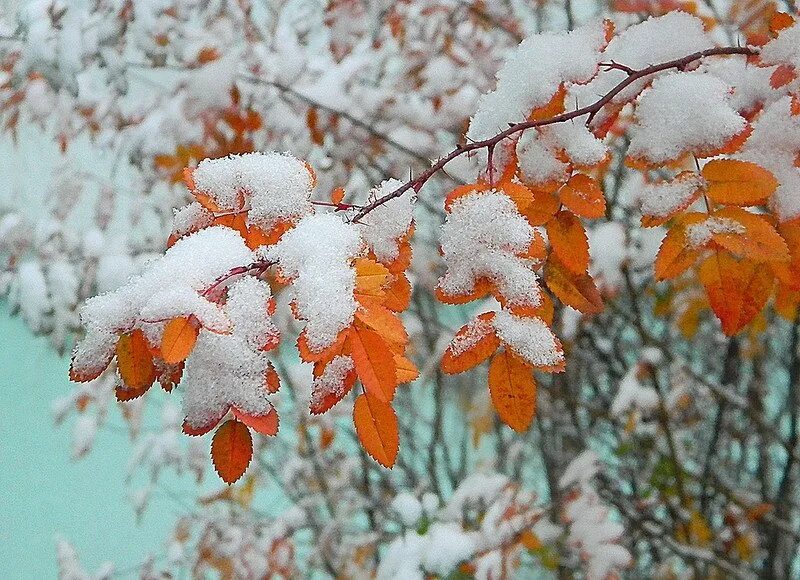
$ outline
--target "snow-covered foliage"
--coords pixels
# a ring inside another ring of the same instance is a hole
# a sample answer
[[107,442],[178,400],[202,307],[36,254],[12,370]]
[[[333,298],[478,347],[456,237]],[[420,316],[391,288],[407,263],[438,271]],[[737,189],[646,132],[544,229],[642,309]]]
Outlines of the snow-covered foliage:
[[[0,190],[0,292],[33,332],[47,335],[61,352],[75,344],[71,372],[76,388],[52,404],[55,422],[71,422],[73,458],[87,455],[120,410],[133,447],[127,471],[132,507],[141,516],[166,470],[206,477],[210,430],[211,463],[229,488],[181,500],[197,503],[178,520],[161,556],[143,560],[141,577],[192,576],[248,577],[546,577],[556,571],[599,580],[644,574],[795,577],[798,550],[795,458],[800,290],[800,22],[770,1],[724,5],[624,0],[587,7],[555,2],[341,1],[198,2],[194,0],[33,0],[0,14],[0,114],[3,156],[11,159],[10,191]],[[110,565],[88,574],[67,542],[58,542],[58,561],[62,578],[103,578],[114,574]],[[162,405],[148,421],[145,399]]]

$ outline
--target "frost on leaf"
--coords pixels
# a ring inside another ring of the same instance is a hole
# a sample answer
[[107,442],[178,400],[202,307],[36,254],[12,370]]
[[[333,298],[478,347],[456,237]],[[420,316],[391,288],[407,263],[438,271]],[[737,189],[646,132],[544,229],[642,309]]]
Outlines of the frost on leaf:
[[232,328],[230,334],[218,334],[202,329],[192,352],[186,360],[182,382],[184,390],[183,402],[185,417],[185,431],[194,434],[207,431],[219,422],[231,408],[236,412],[253,417],[263,417],[275,411],[267,396],[275,389],[269,386],[269,381],[274,379],[274,370],[265,351],[276,346],[278,332],[267,313],[270,294],[268,283],[250,277],[236,281],[230,288],[224,310],[231,320]]
[[544,321],[537,317],[523,317],[517,316],[505,310],[500,310],[494,318],[493,324],[500,341],[512,350],[526,362],[532,366],[545,370],[564,370],[564,355],[562,347],[559,341]]
[[[524,40],[499,71],[495,90],[480,97],[477,111],[471,120],[467,136],[468,140],[475,141],[487,138],[506,128],[509,122],[518,121],[532,111],[548,104],[564,83],[582,83],[588,81],[596,74],[601,50],[605,47],[607,30],[605,23],[598,21],[569,32],[535,35]],[[480,152],[477,158],[482,167],[486,166],[486,152]],[[535,83],[528,82],[532,78],[537,79]]]
[[534,230],[520,213],[509,197],[498,192],[471,193],[458,199],[452,204],[446,221],[442,228],[441,243],[447,271],[440,280],[438,288],[444,296],[462,296],[472,294],[482,279],[488,280],[495,286],[500,297],[511,305],[538,306],[541,301],[540,290],[536,275],[526,255],[534,235]]
[[[692,53],[713,47],[714,43],[706,31],[702,20],[685,12],[674,11],[661,16],[649,18],[643,22],[632,25],[611,40],[599,58],[599,62],[615,62],[634,69],[640,69],[657,62],[664,62],[682,57]],[[568,103],[576,102],[577,106],[584,106],[595,101],[598,95],[604,95],[626,78],[627,73],[621,70],[602,70],[592,81],[582,85],[575,85],[567,97]],[[612,98],[611,103],[598,114],[593,121],[592,127],[604,127],[612,120],[624,104],[634,99],[646,85],[649,79],[643,79],[632,84]]]
[[277,262],[283,275],[293,280],[292,288],[294,304],[299,317],[306,321],[304,333],[309,348],[316,353],[333,344],[338,334],[352,323],[357,307],[354,295],[356,274],[351,261],[361,252],[362,242],[356,227],[345,223],[334,214],[316,214],[305,217],[274,246],[265,251],[268,258]]
[[754,163],[771,172],[778,184],[771,198],[771,205],[781,221],[787,221],[800,216],[800,170],[797,163],[800,158],[800,110],[793,108],[792,97],[786,96],[766,107],[754,123],[753,131],[737,158]]
[[174,318],[194,316],[205,327],[217,332],[227,331],[230,321],[217,304],[202,295],[216,279],[235,267],[252,262],[253,255],[237,232],[225,227],[213,227],[205,229],[180,240],[140,275],[133,278],[124,286],[112,292],[89,299],[81,310],[81,320],[87,335],[76,345],[71,371],[73,376],[93,378],[103,371],[113,355],[115,337],[139,327],[151,346],[156,347],[161,344],[161,336],[165,322]]
[[251,223],[267,232],[280,222],[294,221],[312,210],[309,201],[315,178],[306,164],[290,155],[271,152],[267,153],[255,153],[203,160],[190,175],[198,194],[206,196],[206,208],[213,211],[226,210],[237,210],[249,207],[248,218]]
[[680,174],[670,181],[660,181],[646,184],[642,189],[641,196],[641,211],[644,215],[642,219],[642,226],[650,227],[662,224],[678,212],[687,208],[701,195],[705,180],[694,172],[687,171]]
[[[674,73],[659,77],[653,82],[652,87],[642,94],[636,107],[636,123],[631,129],[632,136],[628,153],[632,158],[656,165],[679,159],[684,153],[692,152],[699,156],[706,156],[720,151],[747,128],[747,122],[731,106],[728,101],[730,89],[723,81],[708,74],[694,73]],[[691,121],[687,116],[691,111]]]
[[[379,262],[386,264],[390,263],[397,259],[400,253],[399,240],[407,234],[412,224],[415,198],[409,191],[404,194],[391,200],[374,209],[359,227],[360,233],[366,244]],[[383,182],[369,193],[372,198],[379,198],[400,187],[403,183],[395,179],[390,179]]]

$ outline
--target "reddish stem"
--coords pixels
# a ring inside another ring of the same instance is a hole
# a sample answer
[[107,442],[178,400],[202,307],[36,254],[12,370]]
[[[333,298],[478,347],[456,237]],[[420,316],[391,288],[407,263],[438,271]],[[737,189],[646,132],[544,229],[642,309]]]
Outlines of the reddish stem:
[[429,168],[414,179],[408,181],[396,189],[364,206],[353,218],[352,222],[357,222],[378,207],[412,189],[417,193],[427,181],[446,166],[452,160],[466,153],[486,148],[490,150],[503,140],[524,130],[563,122],[587,115],[587,124],[589,124],[597,113],[617,95],[636,81],[659,72],[671,69],[683,70],[689,65],[696,61],[709,56],[724,55],[744,55],[751,56],[759,53],[756,49],[745,47],[717,47],[693,53],[682,58],[650,66],[637,70],[614,62],[611,68],[625,71],[629,75],[602,97],[590,105],[546,119],[526,121],[512,124],[505,130],[487,139],[459,145],[447,155],[441,158]]

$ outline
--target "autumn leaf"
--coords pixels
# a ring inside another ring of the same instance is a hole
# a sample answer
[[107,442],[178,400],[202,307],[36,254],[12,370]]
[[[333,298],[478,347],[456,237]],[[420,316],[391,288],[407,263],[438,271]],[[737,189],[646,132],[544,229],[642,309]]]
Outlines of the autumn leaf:
[[273,408],[266,413],[261,415],[255,415],[249,414],[232,406],[232,414],[236,419],[260,434],[268,436],[273,436],[277,434],[279,427],[279,419],[277,411]]
[[366,391],[375,397],[387,403],[393,399],[397,383],[397,376],[393,353],[382,336],[373,330],[363,327],[352,326],[348,335],[351,353],[358,376]]
[[530,225],[535,226],[545,225],[554,217],[559,210],[560,204],[560,200],[553,192],[546,189],[535,189],[530,189],[532,197],[528,203],[522,206],[518,202],[518,208],[520,212],[528,221]]
[[760,205],[766,202],[775,190],[778,184],[777,180],[769,171],[754,163],[731,159],[716,159],[708,162],[702,169],[702,175],[708,183],[706,191],[707,196],[713,201],[723,204],[743,206]]
[[773,288],[774,278],[771,270],[749,260],[739,260],[725,252],[715,252],[700,265],[699,278],[706,291],[710,305],[722,325],[723,332],[729,336],[736,334],[756,317],[766,304]]
[[388,286],[385,291],[384,305],[391,310],[395,312],[400,312],[406,310],[410,303],[411,295],[412,291],[410,283],[406,275],[402,273],[395,276],[395,278]]
[[156,371],[150,349],[142,329],[136,329],[131,332],[120,336],[116,345],[117,366],[121,378],[126,388],[136,390],[147,388],[156,380]]
[[359,439],[367,453],[381,465],[390,468],[394,465],[399,448],[399,436],[397,419],[394,411],[389,403],[381,400],[369,393],[365,393],[357,397],[354,404],[353,415],[356,432]]
[[396,369],[397,380],[398,384],[407,383],[416,380],[419,376],[419,371],[413,361],[404,356],[399,354],[395,354],[394,358]]
[[231,484],[238,480],[245,472],[251,460],[253,451],[252,438],[247,426],[241,422],[233,419],[227,421],[218,428],[213,438],[211,446],[211,456],[215,469],[224,482]]
[[446,349],[441,361],[441,367],[444,372],[450,374],[460,373],[476,366],[488,358],[496,351],[500,344],[500,340],[497,336],[492,322],[495,316],[494,312],[482,313],[469,323],[460,328]]
[[390,280],[390,272],[386,267],[375,261],[365,258],[360,258],[355,260],[354,267],[356,272],[355,291],[355,295],[361,295],[377,297],[382,297],[386,294],[384,288]]
[[686,227],[706,220],[708,215],[696,212],[692,212],[684,215],[667,233],[661,243],[655,262],[655,279],[659,281],[671,279],[676,277],[691,267],[696,262],[700,255],[700,250],[689,245],[686,235]]
[[489,386],[492,403],[502,421],[517,432],[524,432],[529,426],[535,414],[536,408],[536,384],[533,377],[532,368],[520,358],[508,350],[504,350],[497,353],[492,359],[489,369]]
[[589,264],[589,245],[585,230],[578,217],[568,210],[561,210],[554,218],[546,223],[546,231],[553,250],[563,265],[575,274],[583,274],[587,272]]
[[403,353],[408,342],[408,334],[399,316],[394,312],[386,308],[376,301],[363,299],[359,301],[362,306],[356,310],[355,316],[358,321],[364,325],[376,331],[386,342],[393,351]]
[[724,220],[732,220],[741,225],[744,231],[740,232],[732,232],[726,231],[713,233],[712,240],[734,254],[760,262],[788,262],[790,258],[788,246],[773,225],[764,217],[747,211],[737,207],[726,207],[712,213],[713,218]]
[[567,182],[559,191],[559,195],[562,202],[567,208],[577,215],[587,218],[599,218],[604,216],[606,211],[606,204],[604,194],[597,182],[589,176],[584,174],[579,173],[572,176]]
[[[321,398],[312,397],[310,404],[310,413],[314,415],[325,413],[345,397],[350,391],[354,385],[357,377],[356,369],[354,368],[345,375],[339,388],[326,393]],[[321,377],[330,361],[329,360],[314,363],[313,374],[315,378]]]
[[163,332],[160,352],[163,360],[170,364],[176,364],[182,362],[188,357],[195,345],[199,332],[199,328],[197,322],[191,317],[181,317],[170,320],[166,325]]
[[591,276],[585,273],[581,274],[576,274],[567,269],[558,259],[552,259],[545,265],[544,278],[547,286],[554,295],[563,303],[585,314],[602,312],[603,308],[602,298]]

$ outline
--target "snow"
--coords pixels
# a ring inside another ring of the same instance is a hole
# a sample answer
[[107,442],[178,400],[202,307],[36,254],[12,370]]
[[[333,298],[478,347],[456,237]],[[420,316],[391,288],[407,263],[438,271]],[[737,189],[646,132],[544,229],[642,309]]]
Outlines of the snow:
[[406,527],[412,527],[416,525],[422,515],[423,511],[422,505],[418,499],[411,493],[403,491],[397,494],[392,501],[391,506],[392,510],[397,514],[402,524]]
[[197,191],[207,194],[223,209],[231,210],[249,207],[248,220],[267,231],[281,221],[295,220],[311,211],[310,197],[314,182],[314,178],[305,163],[288,154],[270,152],[235,155],[217,159],[206,159],[200,162],[192,175]]
[[456,200],[452,205],[442,228],[441,245],[447,271],[438,284],[444,293],[452,295],[465,294],[473,291],[476,281],[482,277],[489,278],[509,304],[539,306],[541,299],[537,277],[527,260],[521,256],[525,254],[533,238],[533,229],[508,196],[498,192],[490,191],[469,194]]
[[777,64],[787,64],[793,66],[795,69],[800,70],[800,22],[796,22],[791,26],[780,31],[777,37],[766,44],[762,47],[759,54],[761,62],[768,65]]
[[[746,128],[747,122],[729,105],[730,87],[720,79],[708,74],[694,72],[666,74],[657,78],[649,89],[641,95],[635,111],[636,121],[631,130],[631,139],[628,154],[636,159],[642,159],[654,165],[659,165],[678,158],[686,152],[693,152],[700,155],[719,149]],[[691,112],[691,116],[687,118],[687,112]]]
[[632,560],[631,554],[618,543],[625,531],[621,524],[613,520],[609,509],[592,486],[591,481],[600,469],[599,459],[595,451],[585,450],[570,463],[559,481],[559,487],[565,489],[577,485],[577,494],[568,499],[562,515],[568,524],[567,544],[578,552],[587,565],[587,578],[591,580],[602,580],[628,566]]
[[755,66],[747,60],[746,56],[730,56],[732,57],[706,59],[699,69],[720,79],[732,88],[732,93],[727,101],[733,109],[742,114],[749,114],[755,112],[761,105],[770,103],[777,95],[770,85],[770,78],[776,67],[772,66]]
[[[416,198],[411,192],[406,192],[402,195],[374,208],[359,226],[360,232],[368,248],[372,251],[379,262],[387,264],[395,260],[399,254],[398,240],[406,234],[411,226]],[[370,192],[370,199],[377,199],[399,188],[403,183],[396,179],[385,180]]]
[[19,264],[17,271],[16,303],[18,303],[23,320],[36,332],[44,331],[45,317],[52,307],[46,279],[39,260],[28,260]]
[[643,186],[641,192],[641,212],[645,215],[661,218],[665,218],[688,206],[697,196],[700,189],[704,187],[705,181],[701,176],[693,172],[685,172],[671,180],[648,183]]
[[585,450],[571,461],[559,480],[559,488],[564,489],[576,484],[585,484],[590,480],[598,473],[600,468],[599,459],[597,453],[591,450]]
[[[548,103],[563,82],[580,83],[590,80],[596,74],[600,51],[605,45],[605,28],[603,22],[597,21],[567,33],[543,33],[526,38],[506,61],[497,75],[497,84],[495,90],[482,96],[478,104],[478,110],[471,120],[467,136],[470,141],[484,139],[504,130],[509,122],[524,120],[532,110]],[[532,84],[529,79],[537,79]]]
[[588,235],[591,259],[590,268],[590,273],[599,287],[610,292],[617,290],[624,281],[622,268],[629,256],[626,232],[624,226],[617,222],[606,222],[595,225],[588,230]]
[[172,235],[177,238],[183,237],[189,233],[208,227],[213,223],[213,215],[198,202],[195,201],[181,208],[174,211],[172,223]]
[[472,348],[488,335],[495,332],[494,325],[491,320],[486,320],[480,317],[476,317],[467,324],[464,332],[455,335],[447,348],[455,358],[456,357]]
[[250,415],[261,416],[271,411],[273,407],[267,397],[266,374],[272,368],[267,356],[263,351],[251,349],[246,339],[235,328],[231,335],[216,334],[202,329],[193,350],[186,361],[181,384],[183,388],[183,407],[187,424],[197,430],[221,419],[232,405]]
[[539,367],[550,367],[562,365],[564,361],[563,349],[552,331],[543,320],[537,317],[518,317],[505,310],[501,310],[494,316],[493,323],[499,339],[531,365]]
[[786,96],[766,107],[754,124],[752,134],[740,152],[736,157],[744,160],[753,162],[772,172],[779,184],[772,197],[771,204],[781,221],[788,221],[800,215],[800,168],[796,164],[797,157],[800,153],[800,115],[792,114],[792,97]]
[[715,234],[742,234],[746,232],[746,228],[740,223],[732,219],[713,216],[706,219],[700,222],[688,225],[685,229],[685,236],[690,247],[695,248],[699,248],[707,244]]
[[[681,11],[672,11],[662,16],[650,17],[645,21],[631,26],[612,39],[601,56],[600,62],[615,62],[637,70],[653,64],[670,61],[714,46],[714,42],[705,31],[703,20]],[[588,105],[607,93],[627,77],[627,72],[613,69],[601,71],[591,82],[573,87],[566,100],[576,99],[579,107]],[[649,80],[644,79],[630,85],[612,99],[612,103],[621,104],[632,100],[644,87]],[[595,117],[594,124],[601,124],[609,112],[605,108]]]
[[150,332],[149,324],[140,320],[150,315],[169,317],[192,314],[210,322],[214,328],[224,329],[224,315],[217,312],[217,306],[201,295],[215,280],[235,267],[250,264],[253,260],[253,255],[237,232],[225,227],[210,227],[181,239],[160,258],[152,262],[141,275],[134,277],[120,289],[88,299],[81,311],[81,320],[86,330],[86,337],[77,344],[74,359],[75,368],[94,368],[105,360],[114,347],[114,335],[129,331],[137,327]]
[[658,395],[653,387],[644,385],[640,382],[639,377],[643,370],[639,363],[631,367],[621,380],[611,408],[612,415],[619,416],[631,409],[635,409],[645,414],[649,413],[657,407],[658,403]]
[[313,379],[311,390],[311,409],[319,406],[324,399],[329,396],[334,396],[338,399],[344,394],[347,376],[354,370],[355,366],[351,356],[337,355],[326,365],[324,370],[321,375]]
[[328,213],[310,215],[300,220],[296,227],[284,234],[277,244],[265,249],[266,258],[277,262],[283,275],[293,279],[292,290],[298,314],[306,323],[305,331],[309,349],[318,352],[333,343],[339,333],[352,323],[357,306],[354,294],[356,274],[351,261],[362,252],[362,243],[357,226],[345,223],[336,215]]

